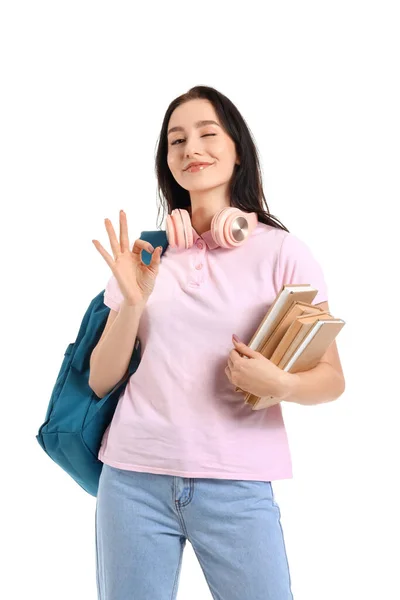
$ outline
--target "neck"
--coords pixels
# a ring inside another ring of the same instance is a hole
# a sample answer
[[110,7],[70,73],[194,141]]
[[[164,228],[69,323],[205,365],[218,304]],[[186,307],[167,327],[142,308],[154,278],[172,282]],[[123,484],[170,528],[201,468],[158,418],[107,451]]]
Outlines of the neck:
[[209,193],[206,197],[199,194],[195,194],[191,193],[191,205],[188,209],[191,219],[192,226],[199,235],[201,235],[205,232],[211,230],[211,222],[215,214],[222,209],[230,206],[230,198],[217,196],[211,197]]

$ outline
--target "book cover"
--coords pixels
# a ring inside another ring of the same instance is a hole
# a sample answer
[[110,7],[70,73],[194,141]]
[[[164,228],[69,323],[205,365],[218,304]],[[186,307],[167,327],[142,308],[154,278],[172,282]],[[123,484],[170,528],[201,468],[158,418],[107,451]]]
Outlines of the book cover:
[[[286,371],[294,373],[307,371],[315,367],[333,342],[345,324],[342,319],[326,319],[316,320],[313,325],[309,328],[307,334],[297,347],[293,349],[292,355],[285,358],[286,362],[282,368]],[[258,410],[269,407],[274,401],[273,396],[259,397],[251,395],[244,402],[252,405],[252,410]]]
[[286,313],[276,326],[274,330],[259,351],[264,356],[270,359],[286,333],[292,324],[296,319],[305,315],[314,314],[319,314],[324,313],[323,309],[308,303],[296,301],[291,305]]
[[[285,284],[283,286],[253,335],[248,345],[252,350],[259,351],[267,342],[269,337],[274,331],[277,325],[282,319],[294,302],[301,302],[310,304],[319,292],[309,284]],[[235,391],[243,391],[239,387],[235,387]]]

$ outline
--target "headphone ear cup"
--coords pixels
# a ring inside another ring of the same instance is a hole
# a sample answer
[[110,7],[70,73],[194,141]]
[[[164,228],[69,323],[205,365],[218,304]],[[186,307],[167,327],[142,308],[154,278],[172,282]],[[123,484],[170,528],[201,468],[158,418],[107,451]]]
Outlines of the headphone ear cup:
[[243,211],[235,207],[225,207],[214,215],[211,225],[211,231],[214,241],[222,247],[227,248],[231,248],[239,246],[246,241],[251,233],[258,224],[258,216],[256,212],[248,213]]
[[171,247],[176,247],[177,245],[175,230],[175,228],[173,220],[170,215],[167,215],[166,220],[166,232],[168,243]]
[[184,233],[185,233],[183,241],[185,245],[184,247],[189,248],[193,246],[193,230],[190,216],[187,210],[183,209],[178,209],[182,220],[182,225]]
[[[211,233],[213,238],[216,243],[222,247],[226,247],[223,239],[223,229],[224,219],[223,217],[227,210],[232,210],[232,207],[224,207],[224,208],[216,212],[213,217],[211,223]],[[222,225],[222,231],[220,230]]]
[[188,212],[184,209],[177,209],[172,210],[171,215],[167,215],[167,236],[169,244],[173,247],[177,247],[180,249],[190,248],[193,244],[193,234],[191,220]]

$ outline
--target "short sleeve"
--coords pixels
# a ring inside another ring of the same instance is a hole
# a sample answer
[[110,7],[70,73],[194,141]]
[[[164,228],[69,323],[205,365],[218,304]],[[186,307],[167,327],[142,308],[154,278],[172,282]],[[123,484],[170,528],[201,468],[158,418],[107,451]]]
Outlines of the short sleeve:
[[110,308],[118,312],[120,310],[120,306],[124,298],[120,290],[119,285],[114,275],[112,275],[107,284],[104,293],[104,304]]
[[277,264],[275,284],[279,292],[283,285],[290,284],[309,284],[317,289],[318,293],[312,303],[313,305],[328,301],[328,291],[323,271],[319,263],[310,249],[304,242],[291,233],[287,232],[283,239]]

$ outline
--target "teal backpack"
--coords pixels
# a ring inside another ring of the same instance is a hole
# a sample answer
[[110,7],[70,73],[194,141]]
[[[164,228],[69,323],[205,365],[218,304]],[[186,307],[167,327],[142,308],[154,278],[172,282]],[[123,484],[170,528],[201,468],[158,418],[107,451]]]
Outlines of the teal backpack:
[[[44,423],[40,426],[36,439],[47,455],[65,471],[87,492],[93,496],[97,496],[99,480],[103,465],[98,456],[103,435],[111,421],[118,403],[119,398],[126,386],[129,378],[137,369],[141,359],[140,341],[137,337],[126,377],[113,388],[107,395],[100,399],[89,386],[90,356],[98,342],[104,329],[110,310],[104,303],[104,289],[92,300],[83,317],[76,340],[67,346],[58,376],[52,392]],[[162,246],[164,253],[168,245],[166,231],[142,231],[140,238],[149,242],[155,247]],[[145,264],[150,264],[152,254],[142,250],[142,259]]]

